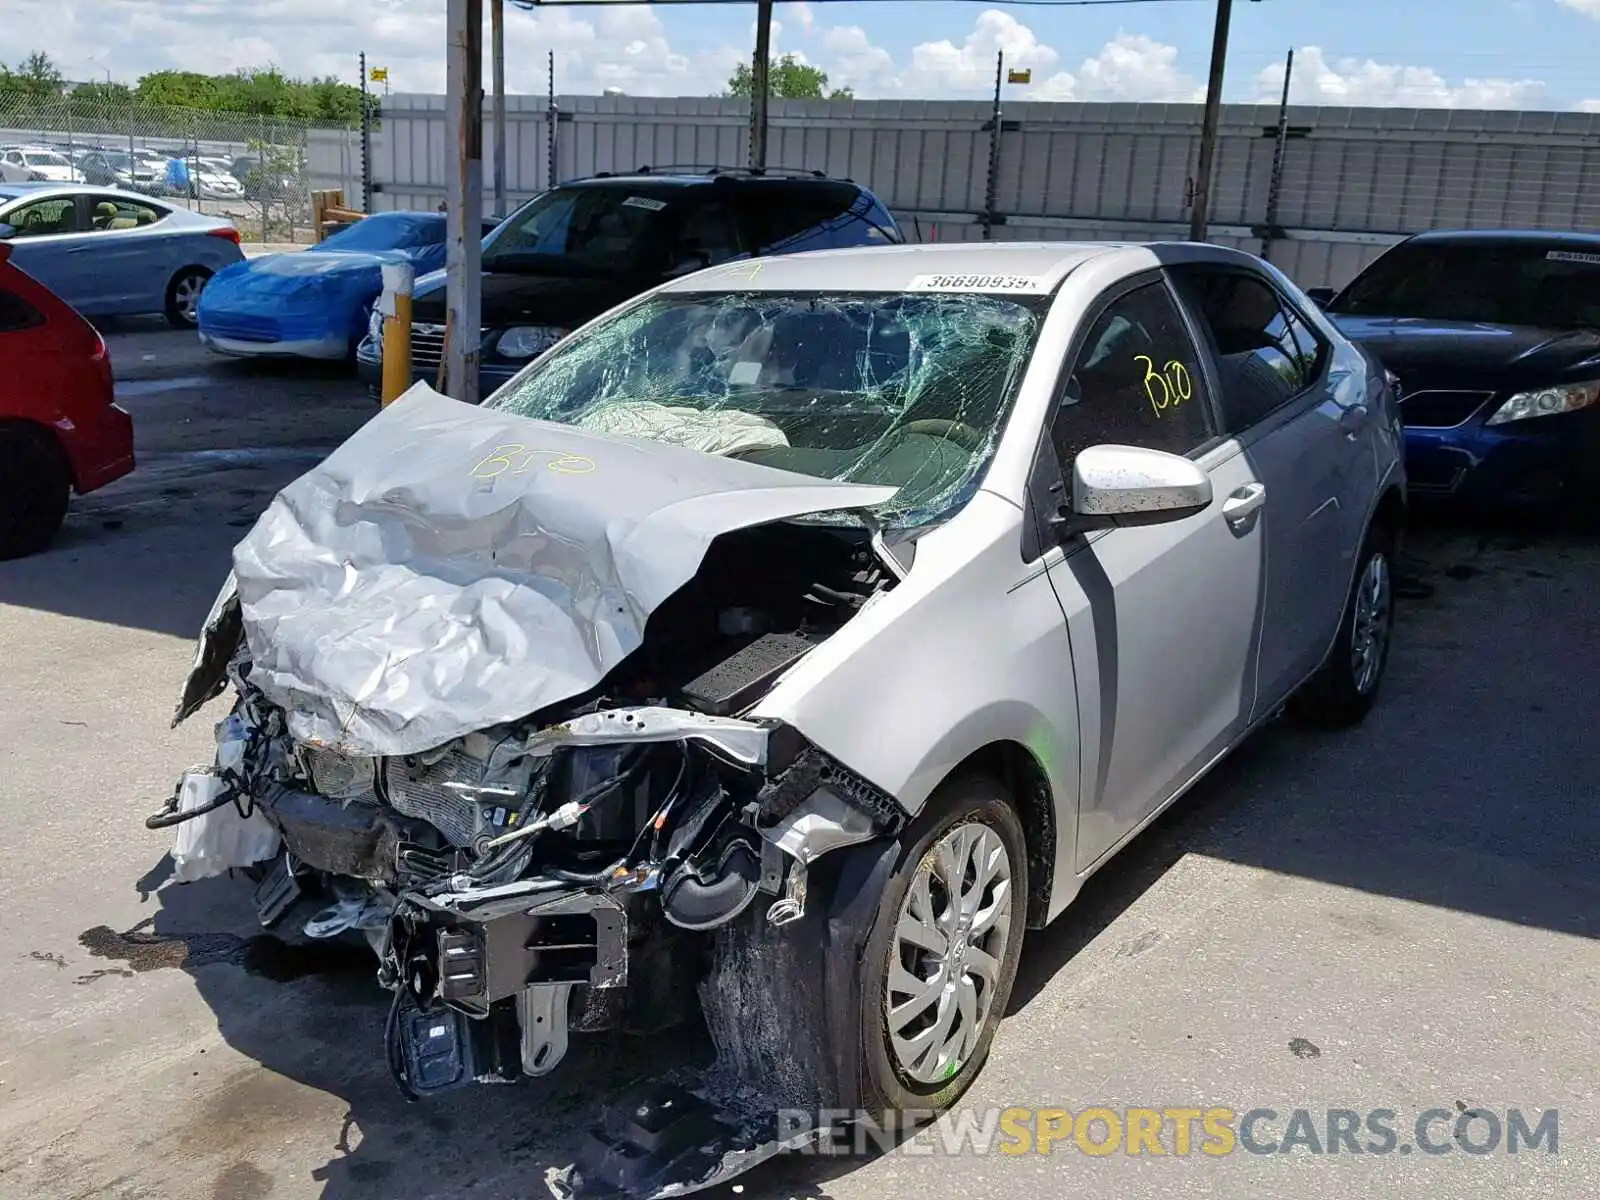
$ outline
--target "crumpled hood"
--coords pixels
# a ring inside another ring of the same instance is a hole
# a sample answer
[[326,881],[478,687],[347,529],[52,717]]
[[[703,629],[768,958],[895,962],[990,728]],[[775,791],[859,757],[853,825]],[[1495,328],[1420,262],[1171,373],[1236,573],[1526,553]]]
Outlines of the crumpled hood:
[[[234,553],[234,580],[254,685],[288,713],[293,736],[362,756],[416,753],[587,692],[640,644],[648,615],[695,574],[711,541],[721,533],[807,514],[868,507],[888,501],[897,489],[826,481],[664,444],[588,432],[456,402],[419,384],[370,421],[317,467],[282,490]],[[206,687],[192,677],[186,696]]]

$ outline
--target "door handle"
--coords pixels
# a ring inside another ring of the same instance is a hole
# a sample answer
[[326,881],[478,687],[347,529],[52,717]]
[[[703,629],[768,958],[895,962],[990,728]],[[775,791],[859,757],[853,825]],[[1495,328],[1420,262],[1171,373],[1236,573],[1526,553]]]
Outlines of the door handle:
[[1225,520],[1236,526],[1242,524],[1264,505],[1266,497],[1266,488],[1261,482],[1253,482],[1242,486],[1231,493],[1222,506],[1222,514]]
[[1352,438],[1366,425],[1370,414],[1368,407],[1364,404],[1356,404],[1343,409],[1339,418],[1339,425],[1346,435]]

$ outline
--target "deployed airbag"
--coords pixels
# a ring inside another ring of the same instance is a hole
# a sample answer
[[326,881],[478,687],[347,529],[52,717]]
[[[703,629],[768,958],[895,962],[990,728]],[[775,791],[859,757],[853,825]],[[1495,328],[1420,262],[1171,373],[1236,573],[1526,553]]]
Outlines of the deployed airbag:
[[694,576],[712,539],[723,533],[802,515],[875,506],[893,498],[896,488],[832,482],[659,443],[591,432],[449,400],[419,383],[278,496],[233,554],[238,600],[252,665],[249,680],[285,712],[294,737],[360,755],[402,755],[426,750],[481,728],[519,718],[590,689],[640,644],[645,621],[656,607]]

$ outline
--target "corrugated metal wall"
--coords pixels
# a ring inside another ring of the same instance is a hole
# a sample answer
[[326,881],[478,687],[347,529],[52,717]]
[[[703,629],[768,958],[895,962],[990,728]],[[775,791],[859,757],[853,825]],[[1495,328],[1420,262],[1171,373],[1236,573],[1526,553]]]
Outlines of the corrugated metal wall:
[[[1590,229],[1600,223],[1600,117],[1594,114],[1431,110],[1291,108],[1270,258],[1305,285],[1341,284],[1400,236],[1428,228],[1513,225]],[[1019,103],[1006,105],[996,186],[997,238],[1143,239],[1185,237],[1200,111],[1193,105]],[[769,161],[774,166],[813,169],[867,183],[893,208],[911,236],[927,241],[981,238],[990,150],[989,104],[947,101],[777,101],[772,104]],[[559,97],[557,179],[642,166],[738,164],[745,162],[749,119],[743,102],[719,98]],[[1266,106],[1225,106],[1212,199],[1212,237],[1260,253],[1268,214],[1278,108]],[[445,195],[444,97],[397,94],[385,99],[383,122],[372,138],[377,208],[433,208]],[[547,101],[541,96],[508,99],[508,182],[515,202],[550,185]]]

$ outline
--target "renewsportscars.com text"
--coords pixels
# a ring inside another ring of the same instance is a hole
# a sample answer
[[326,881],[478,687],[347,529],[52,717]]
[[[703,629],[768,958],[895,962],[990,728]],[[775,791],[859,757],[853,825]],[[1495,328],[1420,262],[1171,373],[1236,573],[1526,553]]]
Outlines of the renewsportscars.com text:
[[1327,1155],[1558,1154],[1560,1116],[1557,1109],[1496,1111],[1459,1107],[1425,1109],[1409,1117],[1391,1108],[1347,1109],[1180,1107],[995,1108],[952,1112],[932,1124],[934,1113],[911,1110],[887,1114],[787,1110],[778,1112],[779,1139],[796,1140],[815,1130],[815,1137],[803,1153],[865,1156],[899,1147],[900,1153],[947,1156],[1081,1154],[1091,1157],[1132,1156]]

